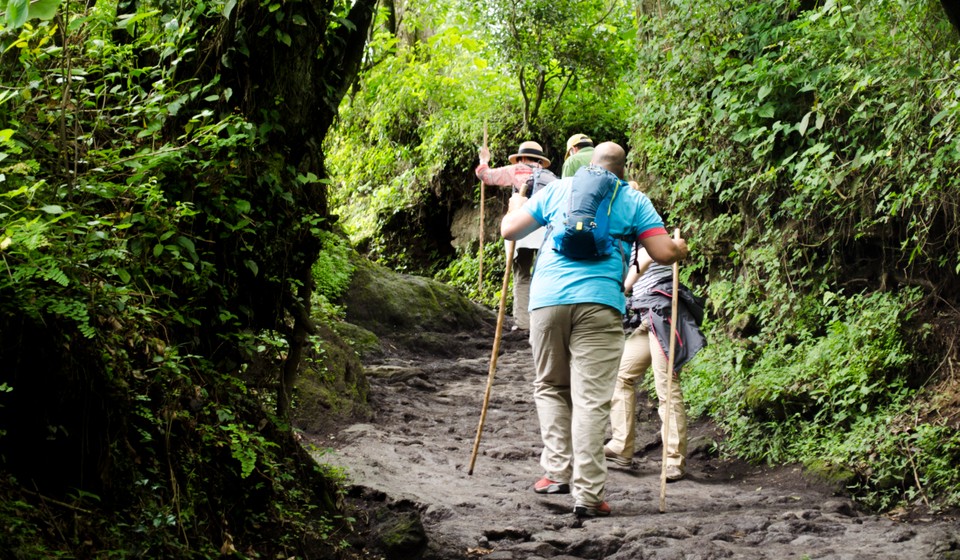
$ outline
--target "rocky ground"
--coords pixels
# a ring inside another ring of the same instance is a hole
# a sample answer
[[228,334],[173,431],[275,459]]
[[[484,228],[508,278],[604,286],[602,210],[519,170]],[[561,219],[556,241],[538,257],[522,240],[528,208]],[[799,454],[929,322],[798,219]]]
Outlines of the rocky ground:
[[570,495],[544,496],[532,493],[532,483],[542,475],[538,462],[541,447],[532,396],[532,359],[525,339],[504,334],[473,474],[468,473],[490,367],[492,339],[483,333],[466,333],[454,336],[447,354],[381,357],[366,364],[375,416],[371,421],[346,425],[326,433],[304,434],[319,462],[344,468],[352,489],[347,500],[356,506],[357,523],[367,528],[368,542],[355,544],[369,558],[446,560],[484,557],[492,560],[665,559],[947,559],[960,558],[960,527],[956,518],[946,515],[902,519],[860,511],[854,502],[826,484],[807,479],[798,467],[758,467],[716,457],[714,442],[721,436],[703,419],[692,424],[688,478],[668,485],[661,513],[658,422],[653,403],[642,401],[638,422],[642,445],[631,468],[611,467],[606,496],[614,511],[611,517],[578,522],[573,515]]

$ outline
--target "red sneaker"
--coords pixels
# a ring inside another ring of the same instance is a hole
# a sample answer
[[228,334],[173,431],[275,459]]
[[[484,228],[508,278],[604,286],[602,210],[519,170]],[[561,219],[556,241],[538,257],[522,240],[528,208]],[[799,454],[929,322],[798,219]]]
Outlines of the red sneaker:
[[554,481],[546,477],[543,477],[534,484],[534,491],[539,494],[570,494],[570,488],[568,483],[563,483]]
[[605,517],[610,515],[612,510],[607,502],[601,502],[600,504],[588,506],[586,505],[576,505],[574,508],[574,513],[577,518],[582,518]]

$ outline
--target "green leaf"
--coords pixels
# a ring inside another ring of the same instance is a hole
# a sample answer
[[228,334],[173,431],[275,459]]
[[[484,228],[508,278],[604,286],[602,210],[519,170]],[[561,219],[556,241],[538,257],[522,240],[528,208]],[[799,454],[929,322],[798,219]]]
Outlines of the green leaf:
[[799,124],[797,125],[797,129],[801,136],[805,136],[805,134],[809,125],[809,121],[812,113],[808,111],[804,116]]
[[350,19],[346,18],[339,18],[339,22],[346,27],[351,31],[356,31],[356,25]]
[[758,94],[758,99],[762,101],[764,99],[772,92],[772,87],[765,85],[760,87]]
[[[181,247],[185,249],[191,261],[195,262],[199,261],[199,257],[196,252],[195,246],[192,240],[184,236],[179,236],[177,239],[177,244]],[[192,268],[189,269],[193,270]]]
[[142,12],[134,14],[125,14],[118,17],[118,21],[117,28],[122,29],[126,29],[128,26],[158,14],[160,14],[160,10],[153,10],[151,11]]
[[154,246],[153,250],[153,254],[155,257],[159,257],[163,252],[164,248],[163,244],[159,243]]
[[184,236],[179,236],[176,242],[182,247],[186,249],[191,253],[195,253],[195,246],[191,239]]
[[41,206],[40,210],[46,213],[51,214],[62,214],[64,211],[62,207],[58,205],[46,205],[42,207]]
[[27,185],[24,185],[19,188],[13,191],[5,192],[0,194],[0,196],[7,198],[13,198],[20,195],[27,193],[30,189]]
[[60,4],[60,0],[35,0],[29,4],[28,17],[32,19],[48,20],[53,19]]
[[941,111],[936,115],[932,119],[930,123],[931,127],[936,125],[938,123],[945,117],[949,114],[949,109],[944,109],[946,110]]
[[29,8],[28,5],[28,0],[8,0],[6,11],[6,19],[8,29],[19,29],[27,21]]

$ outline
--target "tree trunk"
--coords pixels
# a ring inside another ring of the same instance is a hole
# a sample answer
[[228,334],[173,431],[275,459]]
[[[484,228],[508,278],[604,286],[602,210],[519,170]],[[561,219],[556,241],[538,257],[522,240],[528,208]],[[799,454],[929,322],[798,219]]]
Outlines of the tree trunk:
[[953,0],[941,0],[941,4],[950,22],[956,31],[960,32],[960,6]]
[[[321,145],[337,114],[340,101],[356,78],[377,0],[356,0],[346,18],[349,24],[341,22],[330,31],[331,12],[335,4],[332,0],[313,0],[284,3],[278,12],[284,11],[281,19],[264,3],[249,0],[238,6],[235,38],[250,56],[237,59],[231,85],[241,104],[241,111],[250,121],[270,125],[267,150],[295,169],[297,176],[327,177]],[[292,278],[299,283],[298,293],[292,294],[289,287],[281,286],[280,310],[268,305],[258,309],[259,325],[274,328],[288,334],[290,347],[280,375],[277,400],[279,417],[286,418],[289,411],[290,393],[298,374],[307,336],[313,329],[308,315],[313,288],[311,268],[321,249],[319,239],[300,224],[300,217],[316,214],[321,218],[320,227],[330,228],[332,221],[328,211],[326,185],[320,181],[301,182],[288,175],[282,176],[283,188],[293,201],[289,208],[278,208],[275,214],[286,215],[287,224],[279,235],[286,235],[289,249],[284,263],[272,263],[274,276]],[[253,300],[264,298],[261,280],[247,285],[247,297]],[[285,326],[284,316],[293,317],[293,326]],[[252,173],[261,171],[255,166]]]

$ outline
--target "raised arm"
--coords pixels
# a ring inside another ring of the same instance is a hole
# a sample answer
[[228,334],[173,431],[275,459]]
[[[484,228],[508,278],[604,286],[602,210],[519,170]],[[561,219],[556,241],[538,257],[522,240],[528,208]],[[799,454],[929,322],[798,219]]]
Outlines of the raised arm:
[[514,193],[509,200],[508,213],[502,218],[501,225],[501,234],[504,239],[511,240],[521,239],[541,227],[539,223],[534,219],[532,215],[523,208],[524,203],[528,200],[527,197],[520,196],[519,193]]
[[515,180],[516,172],[514,164],[502,167],[494,168],[489,167],[490,155],[489,149],[482,146],[479,150],[479,164],[475,170],[476,176],[487,185],[503,187],[513,187]]

